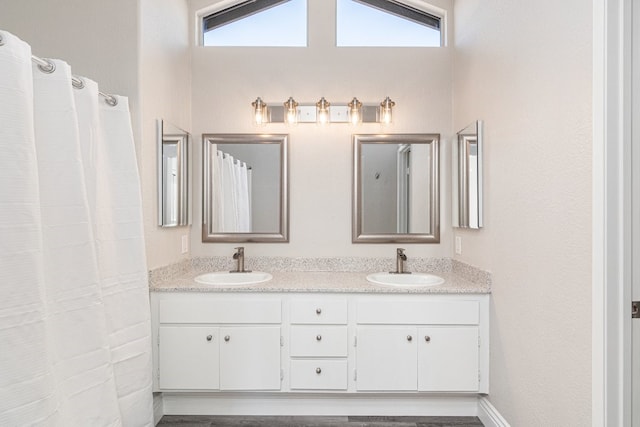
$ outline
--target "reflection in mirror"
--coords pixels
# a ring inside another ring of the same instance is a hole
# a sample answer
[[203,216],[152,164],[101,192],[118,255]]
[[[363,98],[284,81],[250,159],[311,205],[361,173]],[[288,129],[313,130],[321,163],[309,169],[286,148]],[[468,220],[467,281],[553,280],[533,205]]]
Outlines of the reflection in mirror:
[[157,120],[158,173],[158,224],[163,227],[185,226],[191,224],[190,213],[190,174],[189,170],[190,158],[190,135],[185,131],[163,120]]
[[288,242],[287,151],[288,135],[282,134],[269,135],[247,134],[204,134],[203,139],[204,146],[203,201],[204,212],[203,221],[203,242]]
[[357,243],[439,243],[439,134],[387,134],[385,135],[353,135],[354,161],[354,172],[352,242]]
[[453,157],[454,164],[453,171],[453,187],[454,191],[453,204],[454,217],[452,226],[464,228],[478,229],[483,226],[482,199],[482,150],[483,140],[482,131],[483,126],[482,121],[478,120],[458,132],[457,144],[454,144]]

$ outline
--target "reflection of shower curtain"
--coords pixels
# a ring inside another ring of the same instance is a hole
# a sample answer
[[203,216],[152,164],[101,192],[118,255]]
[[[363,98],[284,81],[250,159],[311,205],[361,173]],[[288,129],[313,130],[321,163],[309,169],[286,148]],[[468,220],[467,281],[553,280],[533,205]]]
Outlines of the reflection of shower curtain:
[[214,230],[218,232],[251,232],[251,171],[245,163],[235,159],[230,155],[218,150],[214,164],[213,200],[214,204]]
[[84,88],[73,90],[70,66],[61,61],[53,61],[56,69],[48,75],[32,64],[30,46],[8,33],[0,31],[0,183],[0,380],[0,426],[46,425],[51,426],[153,426],[150,319],[140,188],[127,99],[119,96],[115,106],[107,105],[99,95],[96,83],[85,79]]

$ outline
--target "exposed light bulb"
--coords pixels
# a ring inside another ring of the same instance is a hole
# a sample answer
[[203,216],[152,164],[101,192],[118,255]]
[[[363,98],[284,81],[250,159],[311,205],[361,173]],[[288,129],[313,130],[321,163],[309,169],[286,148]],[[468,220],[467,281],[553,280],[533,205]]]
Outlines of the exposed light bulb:
[[330,104],[323,96],[316,104],[316,119],[317,123],[321,125],[328,124],[330,120],[330,115],[329,110]]
[[286,115],[285,113],[287,123],[292,125],[297,123],[298,119],[298,114],[297,110],[298,104],[291,96],[284,104]]
[[395,104],[388,96],[380,103],[380,122],[386,125],[392,123],[392,109]]
[[267,122],[267,104],[262,101],[259,96],[251,105],[253,106],[253,110],[254,120],[257,125],[261,125]]
[[347,104],[348,108],[349,116],[349,121],[352,125],[356,125],[362,121],[362,113],[361,115],[362,103],[358,99],[354,97],[351,102]]

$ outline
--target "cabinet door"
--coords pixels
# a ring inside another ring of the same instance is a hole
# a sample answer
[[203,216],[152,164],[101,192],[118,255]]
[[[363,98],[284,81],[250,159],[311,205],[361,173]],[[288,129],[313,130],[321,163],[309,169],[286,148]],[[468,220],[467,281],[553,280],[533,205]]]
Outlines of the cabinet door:
[[159,388],[164,389],[181,389],[206,390],[219,388],[219,348],[218,327],[167,326],[159,326]]
[[417,387],[417,361],[416,328],[400,326],[396,327],[372,326],[358,326],[357,331],[356,360],[357,372],[356,382],[358,391],[415,391]]
[[280,326],[259,327],[220,327],[221,342],[220,347],[220,390],[279,390],[281,381],[280,372]]
[[473,392],[478,391],[479,383],[479,354],[478,327],[424,327],[418,329],[418,391],[442,391]]

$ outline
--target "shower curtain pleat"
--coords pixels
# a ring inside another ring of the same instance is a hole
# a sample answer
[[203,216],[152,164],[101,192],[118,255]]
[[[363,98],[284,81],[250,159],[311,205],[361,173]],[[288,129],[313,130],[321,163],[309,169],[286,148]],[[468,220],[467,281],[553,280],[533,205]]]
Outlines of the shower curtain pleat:
[[30,47],[6,32],[0,32],[5,43],[0,48],[0,134],[3,151],[0,163],[0,279],[0,425],[107,426],[153,426],[151,375],[150,315],[143,238],[139,180],[126,98],[119,97],[117,107],[108,106],[98,95],[96,83],[86,80],[84,89],[72,90],[70,66],[61,61],[55,61],[56,71],[48,75],[32,65]]
[[113,107],[103,102],[99,104],[100,119],[99,133],[101,142],[97,150],[97,165],[96,236],[99,271],[107,321],[107,326],[120,408],[123,424],[127,426],[153,425],[152,415],[153,407],[152,399],[150,310],[139,173],[137,165],[128,102],[125,97],[117,97],[119,103]]
[[0,295],[0,376],[0,425],[56,424],[60,421],[57,409],[58,401],[51,364],[50,349],[47,345],[48,340],[47,315],[44,290],[42,235],[37,163],[33,117],[33,84],[30,46],[8,33],[2,32],[5,43],[0,49],[0,143],[2,151],[0,158]]
[[213,174],[213,204],[214,214],[213,218],[214,230],[218,232],[224,232],[224,208],[223,193],[222,174],[224,161],[223,158],[223,152],[216,150],[213,166],[214,173]]
[[59,409],[65,424],[75,425],[98,420],[106,425],[119,425],[119,416],[115,400],[105,402],[105,406],[96,404],[102,396],[112,395],[115,391],[99,283],[93,233],[84,183],[84,173],[80,149],[79,130],[69,66],[61,61],[55,61],[56,72],[49,74],[34,70],[34,92],[35,138],[38,163],[44,261],[45,293],[49,313],[50,343],[52,349],[54,375],[61,398]]
[[234,169],[234,157],[225,153],[223,161],[222,177],[223,195],[224,217],[224,232],[237,232],[238,230],[237,202],[236,183],[236,175]]

